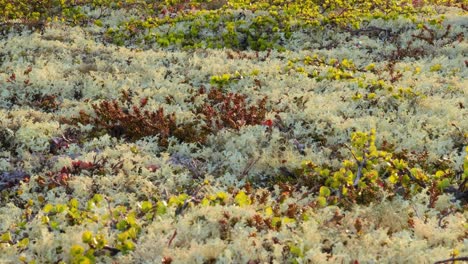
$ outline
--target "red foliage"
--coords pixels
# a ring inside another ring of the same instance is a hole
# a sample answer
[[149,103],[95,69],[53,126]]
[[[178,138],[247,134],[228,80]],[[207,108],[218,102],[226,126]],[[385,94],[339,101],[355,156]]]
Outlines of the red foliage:
[[[204,120],[207,125],[207,130],[216,131],[226,128],[230,128],[238,130],[243,126],[248,125],[257,125],[262,124],[263,121],[267,112],[266,107],[266,97],[265,97],[257,102],[256,106],[248,106],[246,101],[247,96],[242,94],[232,93],[225,94],[216,89],[211,89],[207,96],[208,100],[202,107],[197,110],[198,113],[204,115]],[[204,89],[200,89],[200,94],[204,93]]]
[[[160,145],[166,147],[170,137],[174,137],[182,141],[204,143],[207,135],[228,128],[239,130],[242,126],[263,124],[270,127],[274,124],[271,120],[264,121],[267,112],[266,107],[266,97],[258,101],[256,105],[249,106],[247,102],[247,96],[242,94],[234,93],[224,94],[221,90],[212,89],[207,95],[207,99],[203,105],[192,112],[198,117],[192,122],[179,124],[174,113],[166,114],[161,106],[157,111],[142,110],[148,103],[148,98],[143,98],[139,100],[139,105],[132,104],[132,95],[128,92],[123,92],[121,103],[116,100],[110,101],[103,101],[98,104],[93,104],[94,115],[80,111],[79,116],[71,119],[64,119],[63,122],[73,125],[77,123],[94,125],[94,133],[104,130],[112,136],[132,140],[137,140],[143,137],[150,136],[158,136]],[[193,99],[206,93],[202,87],[192,98]],[[196,125],[200,123],[207,124],[201,129]]]
[[187,124],[177,125],[175,113],[165,114],[162,107],[155,111],[151,112],[147,110],[140,109],[147,104],[147,99],[140,101],[140,107],[133,105],[130,110],[122,106],[116,101],[104,101],[99,104],[92,104],[96,117],[93,117],[81,110],[79,117],[71,120],[86,124],[90,124],[94,125],[96,130],[105,130],[112,136],[126,138],[130,140],[137,140],[146,136],[159,136],[159,143],[163,146],[167,146],[168,138],[172,136],[183,140],[192,141],[196,139],[196,134],[192,124]]

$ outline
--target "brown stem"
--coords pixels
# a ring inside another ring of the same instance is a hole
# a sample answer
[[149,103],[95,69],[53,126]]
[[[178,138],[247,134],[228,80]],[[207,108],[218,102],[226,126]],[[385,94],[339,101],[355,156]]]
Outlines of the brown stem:
[[170,247],[177,234],[177,230],[176,229],[168,242],[168,247]]
[[452,258],[439,261],[434,262],[434,264],[439,264],[448,263],[452,262],[450,263],[455,263],[455,261],[468,261],[468,257],[460,257],[458,258]]
[[357,186],[362,175],[362,169],[366,166],[367,160],[366,152],[363,153],[363,158],[362,162],[359,163],[359,165],[356,177],[353,185],[356,186]]
[[107,245],[106,245],[102,248],[109,251],[110,251],[111,256],[113,256],[119,253],[120,251],[120,250],[114,247],[109,246]]

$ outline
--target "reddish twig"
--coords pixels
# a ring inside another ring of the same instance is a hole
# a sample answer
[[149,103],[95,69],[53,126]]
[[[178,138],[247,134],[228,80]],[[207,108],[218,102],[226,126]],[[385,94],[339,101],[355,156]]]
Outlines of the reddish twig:
[[468,262],[468,257],[461,257],[457,258],[452,258],[439,261],[434,262],[434,264],[439,264],[448,263],[452,262],[450,263],[455,263],[455,261],[463,261]]
[[168,247],[170,247],[177,234],[177,230],[176,229],[168,242]]

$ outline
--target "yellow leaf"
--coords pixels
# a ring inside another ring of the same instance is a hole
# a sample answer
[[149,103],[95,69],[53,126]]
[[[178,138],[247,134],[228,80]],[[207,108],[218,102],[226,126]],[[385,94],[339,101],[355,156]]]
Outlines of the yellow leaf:
[[283,217],[282,222],[284,224],[295,223],[296,221],[295,219],[287,217]]
[[54,206],[50,204],[46,204],[43,209],[44,212],[47,213],[51,212],[53,210]]
[[206,198],[203,198],[201,202],[201,205],[204,206],[209,206],[210,204],[210,200]]
[[235,197],[235,202],[241,207],[243,207],[251,204],[251,201],[249,197],[242,191],[240,191]]
[[268,217],[273,215],[273,211],[271,207],[267,207],[266,209],[265,207],[265,215]]

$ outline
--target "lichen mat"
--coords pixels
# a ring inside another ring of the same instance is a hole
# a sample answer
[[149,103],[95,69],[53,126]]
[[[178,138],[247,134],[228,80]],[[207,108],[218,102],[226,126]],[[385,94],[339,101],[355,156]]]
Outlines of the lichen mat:
[[92,1],[0,1],[0,263],[451,263],[468,258],[468,159],[467,84],[466,38],[468,23],[465,1],[254,1]]

